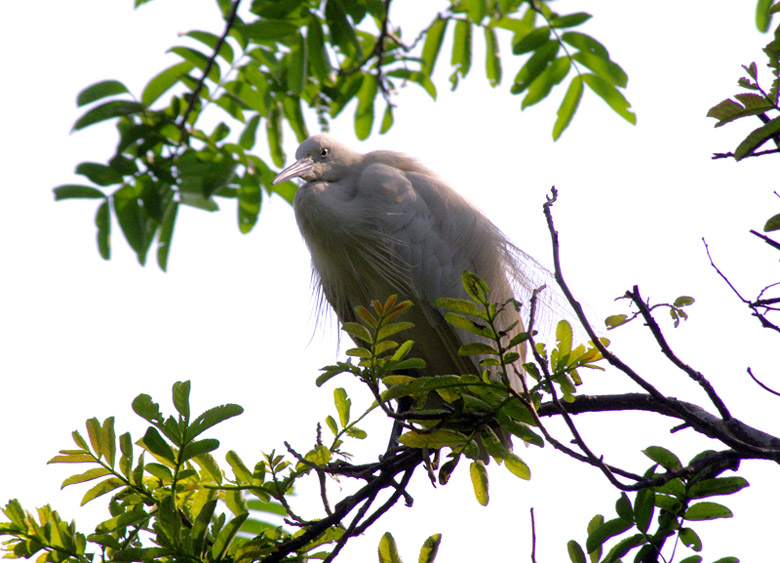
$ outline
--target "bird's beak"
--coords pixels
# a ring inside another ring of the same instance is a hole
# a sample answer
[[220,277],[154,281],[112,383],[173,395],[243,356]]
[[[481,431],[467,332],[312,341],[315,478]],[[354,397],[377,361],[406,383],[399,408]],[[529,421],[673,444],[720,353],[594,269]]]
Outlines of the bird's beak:
[[272,182],[272,186],[279,183],[305,174],[311,170],[314,165],[314,161],[309,157],[305,157],[300,159],[283,170],[276,176]]

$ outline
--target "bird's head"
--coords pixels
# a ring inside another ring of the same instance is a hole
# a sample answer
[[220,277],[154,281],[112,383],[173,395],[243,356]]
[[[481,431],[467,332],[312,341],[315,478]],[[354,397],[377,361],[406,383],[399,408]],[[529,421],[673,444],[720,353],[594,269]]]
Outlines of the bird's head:
[[296,161],[279,173],[273,181],[274,185],[286,180],[298,177],[308,182],[324,181],[329,182],[336,182],[347,176],[350,167],[358,163],[362,156],[328,135],[320,134],[311,137],[302,143],[296,151]]

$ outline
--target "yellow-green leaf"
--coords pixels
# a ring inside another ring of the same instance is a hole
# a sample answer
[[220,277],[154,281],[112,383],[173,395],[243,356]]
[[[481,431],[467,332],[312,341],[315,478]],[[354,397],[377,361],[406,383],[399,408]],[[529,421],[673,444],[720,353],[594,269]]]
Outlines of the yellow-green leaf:
[[470,465],[470,475],[476,499],[482,506],[486,506],[489,502],[488,485],[488,479],[487,470],[484,464],[481,460],[474,460]]

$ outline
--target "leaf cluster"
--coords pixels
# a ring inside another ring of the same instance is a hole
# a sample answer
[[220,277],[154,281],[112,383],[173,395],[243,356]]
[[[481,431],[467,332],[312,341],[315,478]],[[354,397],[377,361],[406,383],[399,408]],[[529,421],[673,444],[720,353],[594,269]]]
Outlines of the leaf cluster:
[[[733,494],[748,486],[748,482],[739,476],[721,477],[714,475],[708,469],[696,474],[683,475],[658,486],[642,489],[633,494],[633,502],[624,491],[615,504],[616,517],[606,521],[600,514],[593,517],[587,527],[587,538],[585,550],[573,539],[568,544],[568,553],[572,563],[585,563],[587,553],[591,563],[613,563],[620,561],[636,549],[633,561],[639,563],[645,561],[655,561],[659,559],[665,543],[672,538],[695,553],[681,559],[679,563],[701,563],[702,557],[696,554],[702,550],[702,541],[692,527],[695,522],[716,519],[733,517],[732,512],[724,505],[704,499],[712,497]],[[650,446],[642,452],[655,463],[643,476],[648,480],[660,474],[655,471],[660,466],[666,471],[678,471],[684,466],[673,452],[659,446]],[[706,451],[697,455],[688,463],[689,467],[714,452]],[[719,558],[716,563],[739,563],[736,557]],[[620,538],[605,554],[607,541]]]
[[[233,476],[228,477],[211,454],[220,444],[216,439],[200,437],[206,430],[243,412],[240,406],[231,404],[214,407],[195,417],[191,417],[189,403],[190,382],[180,382],[173,385],[173,401],[177,415],[164,417],[158,405],[145,393],[133,400],[133,410],[150,424],[143,437],[134,443],[128,432],[116,437],[113,416],[101,423],[95,418],[87,420],[87,440],[76,430],[72,435],[77,449],[62,450],[49,463],[84,463],[93,466],[87,471],[69,476],[61,486],[97,481],[83,496],[82,505],[108,493],[113,493],[108,506],[110,516],[87,535],[76,531],[75,524],[63,522],[57,512],[46,506],[37,510],[37,518],[13,499],[2,509],[9,522],[0,523],[0,535],[10,536],[2,546],[9,556],[29,558],[37,555],[38,562],[93,562],[96,556],[105,561],[238,561],[249,562],[263,559],[294,541],[296,534],[271,521],[276,517],[292,518],[286,498],[292,491],[295,480],[309,473],[311,468],[303,463],[295,468],[281,456],[271,452],[250,470],[236,452],[230,450],[225,457]],[[314,554],[320,545],[334,541],[340,534],[336,528],[328,528],[315,538],[287,551]],[[316,463],[318,450],[313,450],[304,458]]]
[[55,199],[93,199],[99,201],[95,217],[98,250],[103,259],[110,259],[116,225],[142,266],[154,245],[159,268],[166,270],[179,208],[183,206],[214,212],[226,198],[236,201],[238,230],[247,234],[256,225],[264,196],[276,194],[291,202],[297,187],[290,181],[274,186],[272,167],[282,167],[286,159],[283,146],[285,124],[300,142],[308,138],[312,116],[323,131],[351,105],[355,132],[362,140],[375,130],[376,112],[382,111],[379,133],[387,132],[394,124],[395,93],[408,84],[416,84],[435,100],[434,70],[448,32],[452,29],[451,82],[453,90],[471,69],[473,36],[481,30],[487,49],[486,78],[494,88],[502,81],[501,42],[510,43],[513,56],[528,58],[509,87],[512,94],[524,93],[523,108],[539,103],[569,76],[574,74],[559,109],[552,136],[557,139],[571,122],[586,86],[606,101],[615,112],[632,123],[636,120],[621,92],[627,85],[627,75],[610,57],[606,48],[592,36],[573,30],[591,18],[587,13],[558,14],[540,0],[449,0],[433,21],[410,43],[403,38],[403,28],[390,19],[391,0],[253,0],[247,14],[238,15],[239,0],[216,0],[225,21],[221,34],[196,29],[181,35],[183,42],[168,49],[177,62],[153,76],[139,94],[133,94],[120,80],[102,80],[81,90],[76,104],[85,110],[72,127],[76,131],[108,121],[116,124],[118,140],[114,155],[105,163],[85,161],[75,168],[84,181],[55,187]]

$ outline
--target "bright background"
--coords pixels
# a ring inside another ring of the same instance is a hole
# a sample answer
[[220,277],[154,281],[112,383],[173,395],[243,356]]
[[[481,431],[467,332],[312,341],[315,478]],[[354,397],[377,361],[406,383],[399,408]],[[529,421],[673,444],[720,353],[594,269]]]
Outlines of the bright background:
[[[106,161],[117,139],[111,124],[68,135],[78,115],[74,100],[80,89],[101,79],[118,78],[138,94],[151,75],[176,61],[164,51],[177,42],[176,34],[195,29],[222,31],[212,0],[159,0],[133,12],[130,1],[8,2],[0,11],[0,35],[6,81],[0,92],[5,200],[0,207],[2,266],[0,309],[0,359],[2,446],[0,502],[18,497],[28,509],[48,502],[88,533],[105,498],[80,511],[77,503],[88,487],[76,485],[59,493],[59,483],[80,467],[44,465],[59,449],[71,447],[70,432],[90,417],[117,416],[117,429],[141,436],[145,427],[129,406],[138,393],[150,393],[170,413],[170,386],[176,380],[192,379],[195,411],[231,401],[245,406],[245,414],[220,426],[221,458],[232,447],[251,464],[286,439],[302,452],[313,444],[315,424],[333,412],[332,389],[345,385],[356,404],[364,394],[345,376],[318,390],[313,382],[319,368],[339,358],[333,321],[314,335],[308,254],[297,231],[290,207],[278,197],[266,198],[257,228],[248,236],[239,235],[232,201],[216,216],[187,207],[179,215],[167,275],[151,264],[141,269],[115,227],[111,262],[101,261],[95,248],[94,201],[53,202],[52,187],[81,180],[71,172],[81,160]],[[675,330],[661,314],[668,339],[682,359],[707,375],[738,418],[777,435],[772,400],[747,378],[746,367],[777,388],[776,338],[760,327],[710,267],[701,239],[705,237],[720,268],[750,298],[776,278],[776,255],[749,233],[777,211],[777,175],[768,156],[739,163],[709,160],[712,153],[730,151],[755,123],[714,130],[706,109],[735,92],[741,64],[764,61],[760,50],[770,39],[754,30],[754,2],[707,1],[638,3],[605,0],[590,6],[563,0],[556,7],[561,13],[586,8],[596,17],[581,30],[601,40],[630,76],[627,94],[639,119],[635,128],[625,123],[588,91],[564,138],[553,144],[550,133],[562,92],[523,113],[507,89],[518,66],[504,44],[504,85],[492,91],[483,76],[481,37],[475,35],[474,69],[456,93],[447,92],[447,44],[438,65],[439,99],[435,103],[413,85],[400,93],[394,129],[359,145],[351,131],[351,106],[331,131],[360,150],[391,149],[412,153],[471,199],[523,249],[549,265],[549,240],[540,207],[553,184],[562,194],[554,210],[568,282],[593,311],[594,322],[625,308],[612,300],[636,283],[653,302],[670,301],[683,293],[696,297],[690,320]],[[422,470],[412,480],[413,510],[398,506],[342,554],[343,561],[373,561],[380,534],[392,531],[406,560],[414,560],[425,537],[444,532],[439,561],[528,560],[531,539],[529,508],[535,506],[538,561],[564,561],[567,539],[584,540],[587,520],[598,511],[611,519],[616,495],[597,470],[574,463],[550,448],[518,450],[532,468],[533,480],[522,483],[501,467],[490,466],[491,503],[482,509],[473,498],[465,464],[446,487],[433,488]],[[744,474],[753,486],[726,502],[736,519],[698,524],[706,561],[737,553],[746,561],[761,561],[774,528],[778,490],[766,463],[745,463]],[[636,450],[654,444],[670,446],[685,461],[712,444],[685,431],[669,436],[673,422],[646,415],[612,414],[577,418],[591,447],[611,462],[641,473],[651,463]],[[648,332],[637,324],[609,334],[614,350],[666,393],[711,407],[691,382],[662,359]],[[392,19],[416,30],[433,16],[413,0],[396,0]],[[598,373],[587,374],[585,393],[636,390],[620,378]],[[385,441],[390,424],[380,418],[372,426],[375,447]],[[297,142],[288,130],[285,145],[290,158]],[[298,510],[311,518],[320,515],[315,504]],[[374,449],[352,447],[367,462]]]

